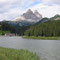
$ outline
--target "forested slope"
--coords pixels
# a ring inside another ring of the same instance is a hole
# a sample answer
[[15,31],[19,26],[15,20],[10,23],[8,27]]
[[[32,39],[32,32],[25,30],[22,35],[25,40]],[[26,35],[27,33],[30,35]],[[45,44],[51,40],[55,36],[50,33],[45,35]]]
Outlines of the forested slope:
[[57,37],[55,36],[60,36],[60,20],[54,20],[50,21],[47,22],[43,23],[42,23],[32,26],[27,30],[25,31],[25,35],[30,36],[45,36],[49,37],[52,36],[50,37],[54,36]]

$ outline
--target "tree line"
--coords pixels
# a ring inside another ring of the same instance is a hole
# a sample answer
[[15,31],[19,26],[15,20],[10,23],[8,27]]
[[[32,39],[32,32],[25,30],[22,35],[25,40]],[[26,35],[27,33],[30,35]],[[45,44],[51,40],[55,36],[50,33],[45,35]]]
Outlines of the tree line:
[[[0,32],[3,34],[8,33],[12,33],[20,35],[24,35],[25,30],[27,30],[29,26],[19,26],[15,25],[17,26],[12,26],[12,25],[6,22],[0,22]],[[6,32],[7,31],[9,32]]]
[[51,21],[47,21],[49,22],[42,23],[32,26],[27,30],[25,31],[25,35],[28,36],[43,36],[50,37],[54,36],[55,37],[60,36],[60,20],[53,20]]

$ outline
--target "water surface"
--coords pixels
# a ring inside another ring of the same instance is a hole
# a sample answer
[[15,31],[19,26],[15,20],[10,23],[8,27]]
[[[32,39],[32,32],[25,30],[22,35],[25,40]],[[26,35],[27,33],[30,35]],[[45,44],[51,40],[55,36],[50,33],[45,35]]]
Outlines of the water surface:
[[26,49],[33,52],[36,52],[38,56],[42,57],[43,59],[43,60],[47,59],[45,60],[60,60],[60,40],[38,40],[28,39],[24,39],[21,37],[2,37],[1,35],[0,40],[0,47],[12,48],[19,49]]

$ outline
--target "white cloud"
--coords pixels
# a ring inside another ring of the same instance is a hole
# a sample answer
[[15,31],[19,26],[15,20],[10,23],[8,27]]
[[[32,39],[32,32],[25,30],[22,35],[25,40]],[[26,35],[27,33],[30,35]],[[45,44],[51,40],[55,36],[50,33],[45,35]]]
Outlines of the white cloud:
[[21,14],[25,11],[20,9],[20,8],[15,8],[11,9],[7,12],[0,14],[0,20],[12,20],[17,17],[21,15]]
[[57,14],[60,14],[60,5],[55,5],[55,4],[51,6],[50,6],[43,4],[39,4],[30,8],[31,9],[34,11],[34,10],[38,10],[43,16],[44,17],[49,17],[49,18]]
[[22,13],[24,6],[25,8],[24,2],[27,0],[0,0],[0,20],[7,19],[8,20],[9,18],[9,20],[14,18],[18,16]]
[[60,1],[58,0],[42,0],[42,2],[46,4],[47,3],[58,4],[60,4]]
[[[51,17],[55,15],[56,14],[60,14],[60,1],[58,0],[42,0],[42,2],[40,4],[30,7],[25,10],[25,8],[32,4],[33,2],[38,1],[40,2],[40,0],[0,0],[0,20],[5,20],[3,19],[9,20],[13,20],[13,18],[15,18],[19,16],[28,9],[31,8],[33,10],[38,10],[43,16],[44,17]],[[51,6],[50,7],[50,5],[51,5]]]

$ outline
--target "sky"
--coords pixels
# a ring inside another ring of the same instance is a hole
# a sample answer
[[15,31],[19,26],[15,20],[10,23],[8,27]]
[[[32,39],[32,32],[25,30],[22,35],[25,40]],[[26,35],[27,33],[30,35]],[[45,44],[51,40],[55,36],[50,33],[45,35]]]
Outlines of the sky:
[[5,20],[12,20],[17,17],[18,17],[29,9],[33,10],[31,11],[38,10],[39,13],[42,14],[43,17],[48,17],[48,18],[52,17],[57,14],[60,14],[60,1],[58,0],[0,0],[0,21]]

